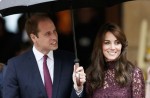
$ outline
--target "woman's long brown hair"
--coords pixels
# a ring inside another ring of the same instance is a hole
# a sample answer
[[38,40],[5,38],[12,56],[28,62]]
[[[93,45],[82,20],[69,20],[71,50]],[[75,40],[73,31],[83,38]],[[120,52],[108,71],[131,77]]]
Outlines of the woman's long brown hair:
[[104,83],[104,71],[107,70],[106,67],[106,63],[105,58],[103,54],[102,47],[102,45],[104,41],[105,35],[108,31],[112,33],[120,42],[122,45],[121,53],[119,57],[115,60],[115,79],[118,84],[122,87],[127,85],[127,84],[131,82],[131,72],[133,68],[134,65],[129,61],[128,61],[126,56],[127,52],[127,42],[125,34],[122,32],[118,25],[117,25],[113,23],[107,23],[103,25],[98,32],[94,45],[92,54],[91,59],[91,65],[87,68],[86,72],[87,76],[87,83],[89,84],[87,88],[87,91],[88,95],[92,95],[94,90],[101,87],[102,87]]

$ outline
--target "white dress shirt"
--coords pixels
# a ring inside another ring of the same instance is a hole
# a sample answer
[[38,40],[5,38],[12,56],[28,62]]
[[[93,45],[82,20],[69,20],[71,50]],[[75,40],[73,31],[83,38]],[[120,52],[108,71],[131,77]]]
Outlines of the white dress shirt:
[[[43,54],[36,49],[34,45],[33,47],[33,52],[35,56],[38,66],[40,73],[40,74],[44,85],[44,79],[43,66],[43,58],[44,54]],[[53,51],[51,51],[46,55],[48,56],[47,61],[48,70],[49,70],[51,77],[52,82],[53,84],[54,70],[54,62]],[[83,89],[79,91],[76,91],[76,92],[78,96],[81,96]]]
[[[34,45],[32,49],[33,49],[33,52],[35,56],[35,58],[37,62],[39,70],[43,83],[44,85],[44,79],[43,66],[43,58],[44,54],[43,54],[36,49]],[[48,70],[49,70],[51,77],[52,82],[53,84],[54,70],[54,64],[53,51],[51,51],[46,55],[48,56],[47,61]]]

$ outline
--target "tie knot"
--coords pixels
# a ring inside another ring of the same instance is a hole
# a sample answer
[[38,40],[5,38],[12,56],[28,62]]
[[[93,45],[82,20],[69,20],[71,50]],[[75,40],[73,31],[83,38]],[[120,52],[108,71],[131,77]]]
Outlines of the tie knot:
[[45,61],[46,61],[48,57],[49,56],[45,55],[43,56],[44,60]]

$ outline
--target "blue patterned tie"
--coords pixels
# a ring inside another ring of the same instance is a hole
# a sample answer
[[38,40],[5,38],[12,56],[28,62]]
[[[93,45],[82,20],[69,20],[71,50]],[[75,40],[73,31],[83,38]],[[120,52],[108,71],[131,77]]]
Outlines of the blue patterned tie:
[[52,98],[52,82],[51,78],[47,65],[47,57],[49,56],[45,55],[44,55],[43,59],[44,59],[43,63],[43,67],[44,77],[45,87],[47,94],[48,98]]

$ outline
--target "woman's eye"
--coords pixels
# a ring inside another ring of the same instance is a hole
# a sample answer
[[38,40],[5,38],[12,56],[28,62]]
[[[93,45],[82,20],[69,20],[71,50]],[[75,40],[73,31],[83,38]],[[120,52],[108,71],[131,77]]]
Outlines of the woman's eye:
[[104,44],[110,44],[110,42],[104,42]]
[[121,44],[120,41],[116,41],[117,46],[119,44]]

